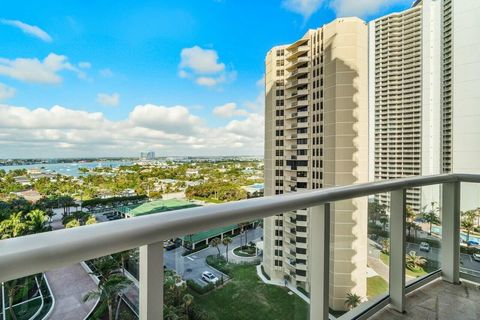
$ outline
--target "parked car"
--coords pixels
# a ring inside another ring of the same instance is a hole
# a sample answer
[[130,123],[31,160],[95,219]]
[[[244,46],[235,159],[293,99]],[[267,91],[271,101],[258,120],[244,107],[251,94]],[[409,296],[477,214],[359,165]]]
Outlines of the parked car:
[[421,242],[420,245],[419,250],[422,251],[429,252],[430,250],[430,245],[426,242]]
[[476,253],[472,254],[473,261],[474,260],[480,262],[480,253]]
[[214,284],[219,280],[214,274],[208,271],[206,271],[202,273],[202,279],[206,282]]

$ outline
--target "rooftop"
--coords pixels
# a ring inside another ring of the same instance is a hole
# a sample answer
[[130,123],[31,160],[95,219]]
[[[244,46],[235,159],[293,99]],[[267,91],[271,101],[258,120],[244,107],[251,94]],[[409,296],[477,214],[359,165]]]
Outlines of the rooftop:
[[185,200],[175,199],[169,199],[167,200],[157,200],[148,202],[138,205],[127,206],[120,209],[121,212],[133,217],[151,214],[156,213],[166,212],[176,210],[189,208],[198,207],[198,205]]

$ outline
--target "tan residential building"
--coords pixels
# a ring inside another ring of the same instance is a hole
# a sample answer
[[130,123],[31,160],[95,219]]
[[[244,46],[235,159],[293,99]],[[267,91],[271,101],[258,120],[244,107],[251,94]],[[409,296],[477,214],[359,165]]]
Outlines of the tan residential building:
[[[291,44],[274,47],[266,54],[265,158],[265,196],[366,182],[368,177],[368,25],[359,18],[338,19],[317,29],[308,31],[302,38]],[[355,199],[333,203],[331,227],[332,236],[330,291],[330,306],[335,310],[344,310],[346,293],[354,293],[366,298],[367,244],[367,199]],[[286,281],[309,292],[311,285],[309,272],[312,268],[309,262],[309,235],[322,231],[309,229],[309,209],[286,212],[282,215],[264,219],[264,270],[273,280]]]

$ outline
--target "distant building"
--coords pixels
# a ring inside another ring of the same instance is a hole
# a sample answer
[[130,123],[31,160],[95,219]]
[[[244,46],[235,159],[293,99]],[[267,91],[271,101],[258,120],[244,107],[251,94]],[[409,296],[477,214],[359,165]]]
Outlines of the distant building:
[[197,169],[190,169],[190,168],[186,170],[186,175],[189,176],[195,175],[199,175],[199,170]]
[[145,152],[141,152],[140,155],[140,160],[155,160],[155,152],[151,151],[147,151]]
[[260,197],[264,195],[264,184],[262,183],[257,183],[255,184],[250,185],[246,186],[243,186],[242,189],[246,191],[248,195],[249,198],[258,197]]

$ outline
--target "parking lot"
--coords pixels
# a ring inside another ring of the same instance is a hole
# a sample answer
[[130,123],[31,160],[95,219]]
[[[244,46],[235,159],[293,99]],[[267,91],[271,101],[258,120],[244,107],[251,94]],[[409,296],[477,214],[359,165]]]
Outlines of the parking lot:
[[[169,251],[165,250],[164,258],[166,267],[170,269],[174,269],[185,280],[191,279],[203,286],[208,284],[200,278],[204,271],[210,271],[219,279],[223,276],[224,280],[228,280],[228,276],[209,266],[206,262],[206,257],[210,255],[217,255],[219,251],[215,248],[209,247],[203,250],[194,253],[188,256],[181,256],[185,249],[181,247]],[[247,238],[249,242],[251,241],[255,242],[259,241],[264,231],[260,228],[248,230]],[[236,236],[238,237],[232,238],[232,242],[229,246],[229,257],[233,258],[232,250],[240,245],[240,236]],[[219,245],[220,251],[224,256],[225,252],[225,247],[221,245]]]

